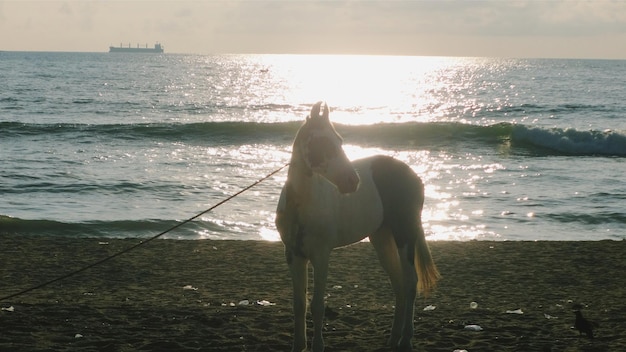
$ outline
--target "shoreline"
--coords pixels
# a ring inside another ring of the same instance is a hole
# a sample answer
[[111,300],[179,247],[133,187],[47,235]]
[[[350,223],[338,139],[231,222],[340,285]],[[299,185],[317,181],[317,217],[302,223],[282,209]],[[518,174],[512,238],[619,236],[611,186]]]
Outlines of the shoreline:
[[[291,285],[281,242],[222,240],[165,240],[152,241],[118,257],[63,280],[0,303],[0,350],[134,351],[139,350],[200,351],[252,351],[289,350],[291,345]],[[607,351],[626,350],[626,263],[623,259],[626,241],[509,241],[429,242],[432,254],[443,277],[431,297],[416,299],[414,348],[418,351],[558,351]],[[326,341],[327,351],[388,351],[385,342],[390,330],[393,311],[393,293],[369,243],[358,243],[334,251],[331,258],[327,292]],[[7,296],[86,266],[138,243],[139,239],[107,239],[0,235],[3,251],[0,261],[0,296]],[[593,341],[573,330],[574,318],[572,305],[581,303],[584,316],[601,324]],[[483,331],[466,331],[465,325],[479,325]],[[472,301],[479,305],[476,309],[469,308]]]

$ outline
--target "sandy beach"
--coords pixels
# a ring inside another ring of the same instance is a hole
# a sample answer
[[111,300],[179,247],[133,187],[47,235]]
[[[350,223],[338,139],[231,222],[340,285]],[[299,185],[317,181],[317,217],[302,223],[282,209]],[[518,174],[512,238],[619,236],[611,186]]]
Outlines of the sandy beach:
[[[193,241],[155,240],[125,254],[71,277],[0,303],[0,351],[289,351],[291,343],[291,286],[281,243],[249,241]],[[442,278],[434,294],[416,301],[414,346],[416,351],[619,351],[626,351],[626,242],[607,241],[589,242],[431,242],[430,246]],[[390,329],[393,310],[393,296],[386,277],[369,242],[335,250],[332,257],[328,288],[325,341],[328,351],[390,351],[385,345]],[[4,297],[81,268],[137,243],[137,239],[111,240],[80,238],[22,237],[0,235],[2,250],[0,257],[0,296]],[[593,340],[574,330],[573,304],[580,304],[585,317],[598,323]],[[468,330],[467,325],[480,326],[480,331]]]

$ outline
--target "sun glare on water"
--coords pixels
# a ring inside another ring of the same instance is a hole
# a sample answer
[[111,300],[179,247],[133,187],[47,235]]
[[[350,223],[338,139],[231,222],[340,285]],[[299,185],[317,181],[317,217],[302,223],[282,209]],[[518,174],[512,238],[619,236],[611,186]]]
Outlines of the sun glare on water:
[[432,81],[441,75],[441,71],[458,64],[461,59],[434,57],[372,56],[347,55],[264,55],[257,58],[271,74],[273,82],[279,82],[283,86],[281,99],[285,101],[314,101],[320,99],[327,101],[332,106],[342,106],[341,110],[332,111],[332,118],[335,123],[354,125],[388,122],[427,121],[433,118],[428,109],[432,104]]

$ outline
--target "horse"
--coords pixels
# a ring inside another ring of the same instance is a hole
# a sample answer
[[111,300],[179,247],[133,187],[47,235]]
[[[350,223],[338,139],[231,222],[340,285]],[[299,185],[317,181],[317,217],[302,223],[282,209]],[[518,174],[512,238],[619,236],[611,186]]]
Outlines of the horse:
[[350,162],[342,148],[343,140],[330,121],[328,104],[320,101],[314,105],[295,136],[287,178],[278,201],[275,223],[285,249],[286,260],[292,280],[294,325],[292,352],[302,351],[307,349],[306,325],[308,264],[312,264],[314,284],[311,306],[314,328],[312,351],[317,352],[325,350],[322,333],[324,313],[324,297],[327,281],[329,258],[333,249],[361,241],[368,235],[383,268],[389,276],[395,298],[394,316],[388,344],[400,351],[412,350],[414,304],[418,291],[427,295],[436,285],[439,275],[426,242],[421,220],[424,197],[424,187],[421,180],[408,165],[391,157],[378,155]]

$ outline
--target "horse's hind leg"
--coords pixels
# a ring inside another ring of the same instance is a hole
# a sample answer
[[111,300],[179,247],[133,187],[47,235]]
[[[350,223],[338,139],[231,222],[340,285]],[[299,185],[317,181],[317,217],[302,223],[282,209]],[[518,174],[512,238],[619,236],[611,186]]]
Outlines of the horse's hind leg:
[[308,260],[295,254],[291,250],[286,250],[286,257],[292,279],[293,289],[293,304],[294,326],[294,337],[292,349],[292,352],[300,352],[306,349],[307,345],[306,332],[306,320],[305,320],[307,304],[306,296],[308,279],[307,274],[308,274],[307,270]]
[[390,230],[386,228],[381,228],[369,237],[371,242],[375,249],[380,262],[383,268],[389,276],[390,280],[395,296],[394,318],[391,331],[391,335],[388,341],[388,345],[396,347],[400,340],[405,319],[404,316],[406,302],[405,293],[403,282],[403,276],[401,263],[396,243]]
[[415,241],[409,241],[409,243],[405,243],[402,247],[398,248],[404,288],[404,310],[402,314],[404,321],[400,340],[397,346],[399,351],[412,351],[412,340],[414,332],[413,317],[414,319],[414,306],[417,293],[417,288],[418,278],[415,266]]

